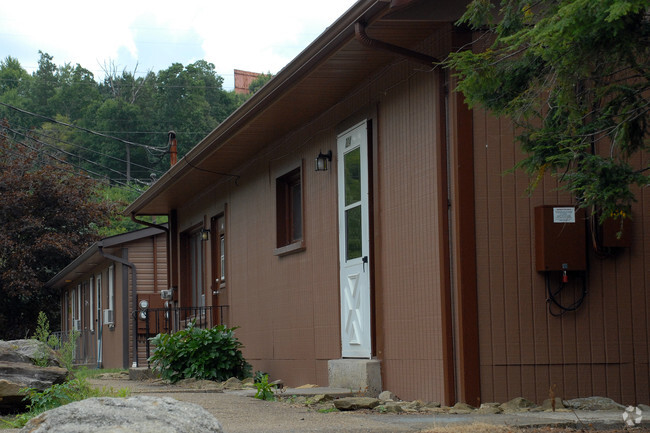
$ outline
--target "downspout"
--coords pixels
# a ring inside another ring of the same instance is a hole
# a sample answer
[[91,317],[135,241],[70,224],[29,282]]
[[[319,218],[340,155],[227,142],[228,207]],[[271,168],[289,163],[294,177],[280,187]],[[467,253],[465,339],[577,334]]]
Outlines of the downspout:
[[[124,259],[103,251],[103,244],[101,240],[98,244],[98,248],[101,255],[107,259],[112,260],[130,268],[132,276],[132,303],[134,311],[136,311],[137,301],[137,276],[135,264]],[[137,317],[134,315],[133,344],[133,367],[138,367],[137,336]]]
[[434,57],[395,45],[371,38],[365,32],[366,27],[364,23],[358,21],[355,25],[355,35],[357,40],[363,45],[369,48],[388,52],[402,56],[433,68],[435,63],[439,63],[439,60]]

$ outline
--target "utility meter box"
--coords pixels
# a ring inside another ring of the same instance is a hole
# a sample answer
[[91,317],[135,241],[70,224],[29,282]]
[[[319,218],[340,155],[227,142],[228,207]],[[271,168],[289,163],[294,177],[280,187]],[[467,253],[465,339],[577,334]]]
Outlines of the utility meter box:
[[582,271],[587,269],[586,256],[586,223],[584,210],[571,205],[563,206],[552,206],[546,205],[535,208],[535,250],[536,270],[541,272],[546,271]]

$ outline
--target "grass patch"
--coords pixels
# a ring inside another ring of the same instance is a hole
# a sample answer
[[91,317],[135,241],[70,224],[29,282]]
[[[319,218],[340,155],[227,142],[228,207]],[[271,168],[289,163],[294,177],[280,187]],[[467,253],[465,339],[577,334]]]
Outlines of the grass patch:
[[98,369],[96,368],[90,369],[86,367],[79,367],[81,368],[74,369],[73,372],[74,377],[78,379],[84,379],[95,378],[103,374],[110,373],[115,373],[128,372],[128,369],[121,369],[117,368],[111,369]]
[[323,408],[318,410],[319,413],[330,413],[339,412],[339,410],[338,409],[334,407],[329,407],[331,408]]

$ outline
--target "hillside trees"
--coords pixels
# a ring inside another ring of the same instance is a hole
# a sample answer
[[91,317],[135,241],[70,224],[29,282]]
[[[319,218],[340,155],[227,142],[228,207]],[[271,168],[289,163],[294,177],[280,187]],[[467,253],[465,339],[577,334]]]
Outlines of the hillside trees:
[[97,227],[105,225],[114,208],[109,201],[97,199],[94,195],[96,183],[81,173],[71,170],[69,166],[47,156],[38,140],[22,139],[13,139],[9,125],[4,122],[0,127],[0,221],[0,299],[0,339],[24,338],[29,332],[31,323],[35,325],[38,312],[43,311],[52,319],[59,315],[58,293],[44,290],[42,285],[46,282],[97,239]]
[[506,115],[512,119],[519,134],[518,141],[527,156],[517,165],[529,173],[533,188],[547,172],[557,176],[560,186],[573,194],[580,206],[593,208],[601,217],[627,215],[635,198],[635,186],[644,187],[650,184],[647,154],[650,100],[650,22],[648,14],[649,0],[547,0],[536,2],[521,0],[502,0],[500,9],[495,11],[490,0],[473,0],[460,22],[473,28],[485,49],[461,51],[451,55],[446,64],[455,70],[460,80],[458,88],[471,106],[481,106],[498,115]]
[[[8,119],[13,127],[25,133],[30,130],[37,130],[41,139],[68,152],[57,156],[79,167],[121,184],[132,182],[138,184],[149,183],[169,168],[167,131],[174,130],[177,136],[180,157],[212,130],[243,102],[242,97],[223,89],[223,79],[215,73],[214,65],[202,60],[187,65],[175,64],[157,73],[120,70],[113,64],[104,65],[105,77],[99,83],[93,73],[79,65],[56,65],[52,56],[41,52],[38,70],[31,75],[27,74],[15,58],[8,57],[0,63],[0,102],[37,114],[41,118],[0,105],[0,117]],[[70,128],[68,133],[48,137],[57,122],[78,126],[83,129]],[[98,131],[103,135],[91,134],[84,130]]]

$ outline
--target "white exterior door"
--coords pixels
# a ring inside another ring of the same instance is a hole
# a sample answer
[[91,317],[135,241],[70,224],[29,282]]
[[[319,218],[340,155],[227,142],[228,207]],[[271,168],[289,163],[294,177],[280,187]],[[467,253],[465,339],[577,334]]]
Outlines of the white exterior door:
[[339,244],[342,358],[368,358],[372,357],[369,249],[369,208],[368,161],[368,122],[364,121],[343,133],[337,138],[338,174]]

